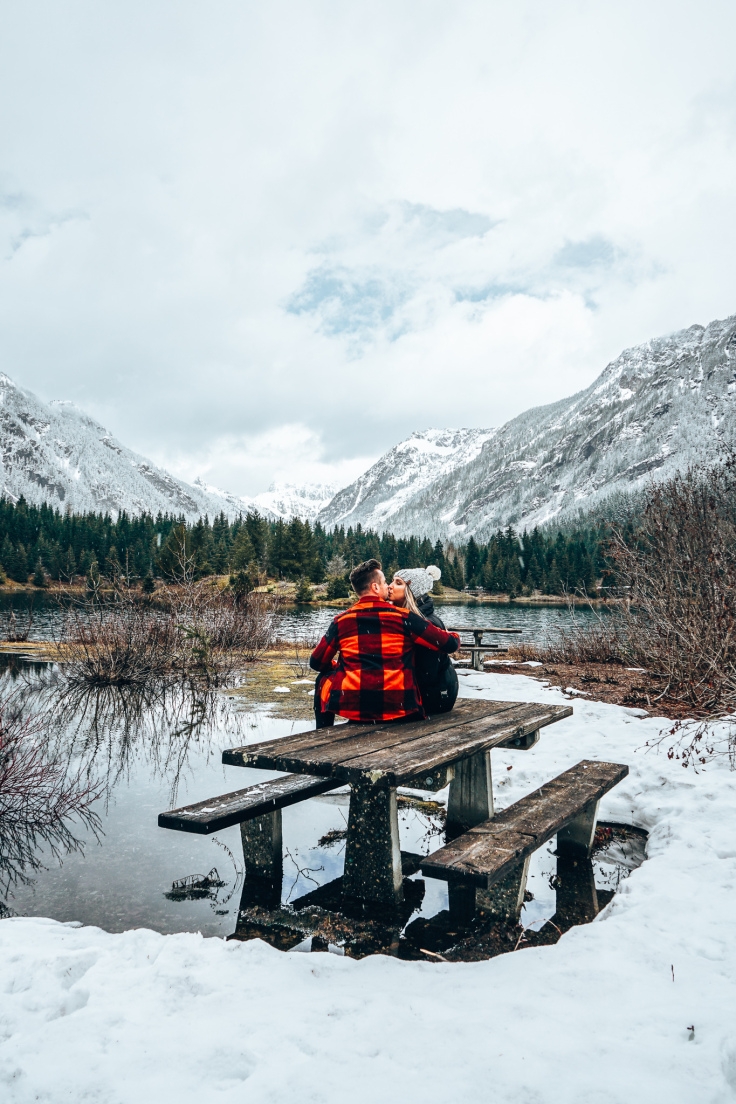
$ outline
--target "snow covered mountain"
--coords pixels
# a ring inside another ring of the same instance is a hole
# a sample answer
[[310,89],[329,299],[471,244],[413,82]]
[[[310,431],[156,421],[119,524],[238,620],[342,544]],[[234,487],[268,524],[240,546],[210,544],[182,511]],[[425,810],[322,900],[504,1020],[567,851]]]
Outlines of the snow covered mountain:
[[736,440],[736,320],[735,316],[703,327],[699,325],[627,350],[609,364],[588,389],[550,405],[531,409],[496,430],[433,430],[413,435],[387,453],[360,478],[339,493],[319,515],[322,524],[356,524],[396,533],[465,538],[473,534],[483,538],[500,526],[530,527],[558,517],[576,516],[579,508],[590,508],[617,491],[635,491],[654,476],[663,477],[693,461],[714,458],[722,443]]
[[[491,440],[496,431],[492,429],[429,429],[422,432],[416,432],[395,446],[352,484],[337,493],[318,515],[319,521],[325,526],[362,524],[379,530],[394,526],[394,519],[406,510],[411,511],[413,501],[442,477],[451,478],[479,455],[485,443]],[[422,519],[424,528],[430,519]]]
[[327,484],[315,483],[299,485],[286,482],[276,482],[271,484],[268,490],[247,501],[263,515],[281,517],[287,520],[297,517],[304,521],[314,521],[321,510],[333,499],[339,488],[338,484]]
[[248,501],[207,486],[198,481],[193,485],[187,484],[121,444],[102,426],[72,403],[57,401],[46,404],[31,393],[19,387],[5,374],[0,374],[0,493],[14,501],[22,495],[29,501],[78,512],[171,512],[195,520],[207,512],[211,518],[223,511],[231,518],[248,508]]

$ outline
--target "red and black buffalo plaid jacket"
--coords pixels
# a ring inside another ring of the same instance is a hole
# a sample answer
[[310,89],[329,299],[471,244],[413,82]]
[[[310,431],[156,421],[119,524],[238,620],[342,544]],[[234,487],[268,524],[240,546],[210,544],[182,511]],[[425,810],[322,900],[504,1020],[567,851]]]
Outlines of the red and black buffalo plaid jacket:
[[459,646],[459,637],[443,630],[418,615],[398,608],[386,601],[364,595],[349,609],[334,618],[328,630],[311,655],[310,666],[326,675],[318,682],[322,711],[336,713],[355,721],[387,721],[418,712],[425,715],[415,677],[413,656],[415,645],[444,653],[454,652]]

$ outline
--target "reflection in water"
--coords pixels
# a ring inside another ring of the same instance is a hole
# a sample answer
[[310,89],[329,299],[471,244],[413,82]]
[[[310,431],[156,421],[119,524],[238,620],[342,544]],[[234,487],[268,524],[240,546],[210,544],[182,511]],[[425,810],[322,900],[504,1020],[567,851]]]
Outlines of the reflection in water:
[[[166,792],[157,802],[159,809],[175,802],[183,778],[190,772],[194,759],[199,770],[211,757],[219,764],[219,752],[211,746],[212,732],[222,728],[225,714],[234,742],[243,741],[244,714],[234,718],[223,697],[195,686],[160,687],[141,693],[126,688],[82,689],[69,686],[56,665],[3,656],[0,701],[0,889],[16,911],[58,915],[53,906],[27,909],[34,899],[27,894],[39,883],[53,883],[52,864],[64,864],[77,883],[84,871],[77,866],[102,843],[106,849],[109,868],[114,842],[107,839],[119,789],[135,787],[142,775]],[[216,841],[225,850],[224,860],[233,864],[238,890],[242,874],[231,851],[222,841]],[[109,892],[109,885],[85,887],[82,877],[81,896],[88,889],[91,900]],[[75,917],[105,923],[97,908],[87,917],[83,907]],[[78,900],[77,886],[66,882],[64,895]],[[137,855],[136,865],[146,861],[144,855]]]
[[487,892],[463,885],[448,885],[447,908],[423,909],[425,893],[432,884],[416,876],[421,857],[402,852],[404,901],[394,910],[361,908],[359,913],[352,912],[342,893],[341,876],[294,900],[288,908],[282,902],[281,879],[245,878],[234,939],[261,938],[281,950],[335,950],[356,958],[379,952],[407,959],[458,961],[482,960],[520,948],[554,943],[573,926],[591,922],[614,895],[606,886],[613,875],[617,883],[644,860],[646,833],[639,829],[610,825],[599,828],[592,858],[576,858],[556,853],[554,840],[536,856],[539,871],[552,861],[554,871],[545,879],[552,894],[551,915],[538,924],[524,925],[524,902],[535,898],[526,888],[526,870],[521,867]]
[[65,855],[81,849],[81,842],[75,832],[80,830],[96,837],[100,826],[99,816],[91,809],[99,794],[99,788],[91,775],[67,756],[47,738],[44,714],[31,711],[26,707],[24,687],[10,690],[6,687],[0,694],[0,892],[6,895],[12,886],[30,882],[32,875],[42,867],[41,852],[59,861]]
[[156,816],[166,809],[219,795],[273,777],[268,772],[222,766],[221,749],[287,734],[309,727],[309,720],[289,721],[241,708],[243,700],[190,685],[161,687],[142,692],[129,688],[71,689],[56,665],[14,662],[0,676],[0,695],[12,693],[17,719],[37,717],[28,745],[48,778],[77,779],[79,794],[88,798],[86,819],[47,799],[44,814],[56,833],[43,831],[43,818],[15,815],[15,836],[11,840],[5,817],[0,838],[0,859],[8,905],[17,913],[95,924],[114,932],[141,925],[163,932],[198,930],[208,935],[263,938],[282,948],[336,949],[356,957],[379,951],[410,958],[468,960],[555,940],[571,925],[588,921],[611,899],[620,879],[644,859],[644,834],[602,825],[592,863],[573,865],[554,854],[554,841],[534,856],[525,895],[513,884],[487,895],[448,892],[446,884],[418,876],[420,857],[442,844],[444,805],[403,794],[398,799],[405,900],[394,914],[353,914],[341,894],[349,794],[339,790],[283,810],[283,861],[271,878],[244,876],[240,830],[237,825],[208,837],[159,830]]
[[153,777],[167,780],[169,806],[176,803],[182,777],[193,754],[209,756],[213,754],[210,744],[211,737],[227,714],[235,744],[243,726],[232,715],[222,695],[193,682],[176,685],[159,684],[142,689],[127,687],[86,688],[62,683],[48,688],[45,697],[56,742],[69,756],[78,758],[89,772],[99,771],[107,800],[122,780],[129,780],[142,755]]

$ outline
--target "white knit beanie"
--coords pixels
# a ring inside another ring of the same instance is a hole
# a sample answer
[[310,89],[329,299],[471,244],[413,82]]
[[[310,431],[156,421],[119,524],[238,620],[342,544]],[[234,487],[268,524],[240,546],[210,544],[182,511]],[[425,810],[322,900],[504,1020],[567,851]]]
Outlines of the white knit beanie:
[[432,590],[434,582],[441,578],[441,572],[438,567],[431,565],[426,568],[408,568],[399,570],[396,575],[405,581],[410,587],[414,598],[419,598],[427,594]]

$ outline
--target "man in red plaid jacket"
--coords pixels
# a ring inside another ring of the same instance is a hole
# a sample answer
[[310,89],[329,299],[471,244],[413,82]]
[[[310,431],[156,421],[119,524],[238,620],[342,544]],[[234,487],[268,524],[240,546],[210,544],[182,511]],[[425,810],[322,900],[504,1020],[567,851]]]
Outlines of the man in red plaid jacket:
[[388,587],[379,561],[372,558],[351,571],[350,580],[358,597],[354,605],[334,618],[328,630],[310,656],[310,666],[321,673],[315,688],[315,712],[317,728],[333,725],[335,713],[358,723],[395,720],[411,716],[425,716],[414,673],[413,649],[417,646],[446,653],[455,652],[459,646],[459,636],[442,630],[418,615],[392,605],[388,600]]

